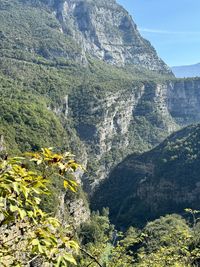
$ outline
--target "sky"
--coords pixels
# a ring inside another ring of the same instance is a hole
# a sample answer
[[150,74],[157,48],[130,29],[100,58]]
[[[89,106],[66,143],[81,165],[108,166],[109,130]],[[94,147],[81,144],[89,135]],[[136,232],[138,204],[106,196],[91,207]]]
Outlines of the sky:
[[132,16],[142,36],[150,41],[157,51],[158,55],[170,66],[175,66],[195,64],[200,62],[200,0],[123,0],[117,0],[117,2],[123,6]]

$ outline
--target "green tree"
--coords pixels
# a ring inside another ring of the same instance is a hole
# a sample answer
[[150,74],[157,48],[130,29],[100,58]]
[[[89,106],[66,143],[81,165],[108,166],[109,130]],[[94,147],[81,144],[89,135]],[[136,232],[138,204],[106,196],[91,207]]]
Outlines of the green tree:
[[145,237],[143,242],[142,247],[138,252],[139,263],[138,264],[139,267],[147,266],[158,267],[172,266],[183,267],[191,266],[191,255],[189,247],[192,237],[192,231],[185,221],[181,216],[177,215],[166,215],[166,216],[149,223],[147,225],[144,229],[143,233]]
[[79,266],[83,267],[92,266],[90,267],[97,266],[105,266],[103,265],[107,260],[107,258],[110,253],[112,237],[114,228],[113,225],[110,224],[108,216],[108,210],[104,209],[101,215],[99,212],[93,212],[91,215],[91,221],[82,224],[79,235],[80,241],[83,247],[82,252],[79,258]]
[[132,267],[136,260],[136,256],[134,250],[135,245],[136,245],[141,242],[142,237],[137,229],[130,227],[126,233],[122,234],[116,233],[117,237],[119,240],[116,245],[113,242],[113,247],[110,255],[109,260],[106,266],[111,267]]

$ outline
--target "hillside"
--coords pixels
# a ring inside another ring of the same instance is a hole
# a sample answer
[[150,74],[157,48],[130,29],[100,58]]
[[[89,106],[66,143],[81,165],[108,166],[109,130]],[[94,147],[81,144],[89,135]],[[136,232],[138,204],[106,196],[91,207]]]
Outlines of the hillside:
[[127,12],[114,1],[69,1],[1,0],[0,5],[0,34],[1,58],[0,67],[1,113],[0,134],[4,136],[5,144],[9,153],[37,149],[44,146],[53,146],[59,150],[71,150],[87,168],[88,172],[82,179],[86,189],[90,192],[103,179],[108,175],[111,169],[128,155],[137,151],[146,151],[159,143],[172,132],[188,124],[200,121],[199,91],[200,79],[182,80],[176,80],[164,62],[158,58],[155,50],[148,41],[144,40],[139,33],[135,23]]
[[[145,267],[149,266],[162,267],[170,266],[193,267],[199,264],[199,239],[200,225],[194,220],[193,224],[178,215],[166,214],[176,212],[184,215],[184,208],[199,208],[200,183],[199,179],[200,109],[200,78],[177,79],[167,65],[158,56],[151,44],[141,36],[133,19],[124,8],[114,0],[0,0],[0,180],[0,242],[2,246],[0,250],[0,265],[9,266],[73,266],[77,261],[77,266],[83,267],[88,266],[131,267]],[[89,201],[93,210],[100,209],[101,212],[91,212]],[[139,228],[130,228],[126,233],[127,227],[133,225]],[[138,229],[152,219],[143,229]],[[105,206],[110,208],[110,220],[108,208],[101,210]],[[161,214],[167,216],[158,219]]]
[[171,68],[173,72],[177,78],[192,77],[199,77],[200,75],[200,63],[199,63],[192,65],[176,66],[175,66]]
[[200,169],[200,124],[184,128],[184,129],[174,133],[158,146],[151,151],[138,155],[133,155],[129,156],[112,171],[109,178],[102,184],[93,196],[92,207],[96,209],[104,207],[109,207],[112,221],[119,227],[126,227],[134,224],[139,225],[144,224],[165,214],[178,213],[183,215],[185,208],[199,209],[200,183],[199,173]]

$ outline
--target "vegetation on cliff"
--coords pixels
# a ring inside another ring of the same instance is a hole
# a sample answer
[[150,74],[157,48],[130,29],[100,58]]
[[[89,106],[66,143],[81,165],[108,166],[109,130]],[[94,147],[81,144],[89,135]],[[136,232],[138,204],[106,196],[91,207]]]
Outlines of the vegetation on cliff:
[[93,196],[92,205],[93,208],[101,208],[105,206],[110,208],[110,214],[113,222],[119,226],[123,227],[134,223],[139,224],[144,224],[148,221],[169,213],[178,213],[184,215],[184,208],[189,207],[195,209],[199,209],[199,184],[200,180],[199,176],[200,156],[199,152],[200,150],[199,142],[200,138],[200,124],[189,126],[179,131],[174,133],[158,146],[152,150],[139,155],[131,155],[128,157],[114,169],[110,176],[99,188]]
[[[121,161],[123,157],[135,150],[146,150],[159,140],[166,136],[166,132],[160,135],[160,130],[151,125],[150,121],[138,118],[130,131],[131,146],[119,148],[117,143],[121,136],[118,132],[114,138],[109,138],[106,142],[113,141],[112,150],[103,152],[100,160],[94,160],[99,151],[100,144],[96,136],[89,145],[84,139],[79,129],[90,121],[94,130],[104,118],[105,111],[98,102],[98,110],[89,110],[92,106],[92,102],[98,100],[103,104],[106,98],[110,99],[113,94],[121,93],[124,97],[129,98],[132,91],[145,84],[145,81],[150,80],[153,87],[155,80],[159,81],[165,79],[165,76],[148,70],[140,66],[129,65],[124,68],[110,65],[93,57],[89,54],[83,55],[80,47],[68,32],[62,32],[60,22],[53,12],[53,7],[47,5],[49,1],[27,1],[13,0],[9,1],[3,0],[0,4],[0,19],[1,23],[0,32],[0,100],[1,104],[0,113],[0,135],[3,135],[8,152],[13,154],[29,150],[37,150],[41,147],[52,145],[60,150],[70,150],[82,159],[84,154],[88,153],[89,162],[94,161],[94,164],[88,164],[88,172],[94,174],[89,177],[96,181],[95,170],[108,169],[113,165]],[[144,135],[143,128],[152,133],[149,139],[143,140]],[[116,108],[113,104],[111,112]],[[151,137],[155,134],[158,138]],[[38,6],[40,2],[44,3]]]

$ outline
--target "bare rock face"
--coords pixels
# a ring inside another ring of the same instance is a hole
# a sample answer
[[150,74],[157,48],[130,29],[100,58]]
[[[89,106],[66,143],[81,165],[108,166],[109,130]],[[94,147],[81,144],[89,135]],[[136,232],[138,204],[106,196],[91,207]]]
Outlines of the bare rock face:
[[62,223],[63,226],[65,226],[72,222],[75,228],[79,227],[82,223],[83,223],[89,220],[90,218],[90,212],[89,208],[86,204],[81,197],[77,197],[77,198],[70,196],[68,192],[65,193],[60,195],[59,198],[59,204],[56,215]]
[[132,18],[124,8],[119,5],[113,0],[70,0],[61,1],[47,1],[50,6],[54,8],[57,18],[61,25],[62,33],[71,35],[81,47],[85,55],[93,56],[110,64],[120,66],[130,65],[129,64],[141,67],[161,73],[168,74],[172,74],[170,69],[168,67],[157,55],[155,50],[148,41],[141,37],[137,29],[137,27]]
[[95,92],[91,93],[88,88],[83,89],[78,98],[72,99],[69,95],[69,109],[73,118],[76,123],[75,127],[80,138],[85,145],[87,151],[89,164],[90,163],[97,168],[93,171],[93,183],[92,187],[94,187],[109,174],[110,170],[126,156],[134,152],[140,152],[148,150],[158,144],[170,134],[184,126],[194,123],[200,122],[200,79],[192,80],[156,82],[147,82],[135,83],[132,87],[112,92],[105,91],[100,93],[100,95],[95,95]]
[[178,80],[168,85],[168,97],[167,95],[168,103],[168,107],[170,112],[172,116],[178,124],[183,125],[188,125],[192,123],[195,123],[200,121],[200,79],[198,78],[194,79]]

